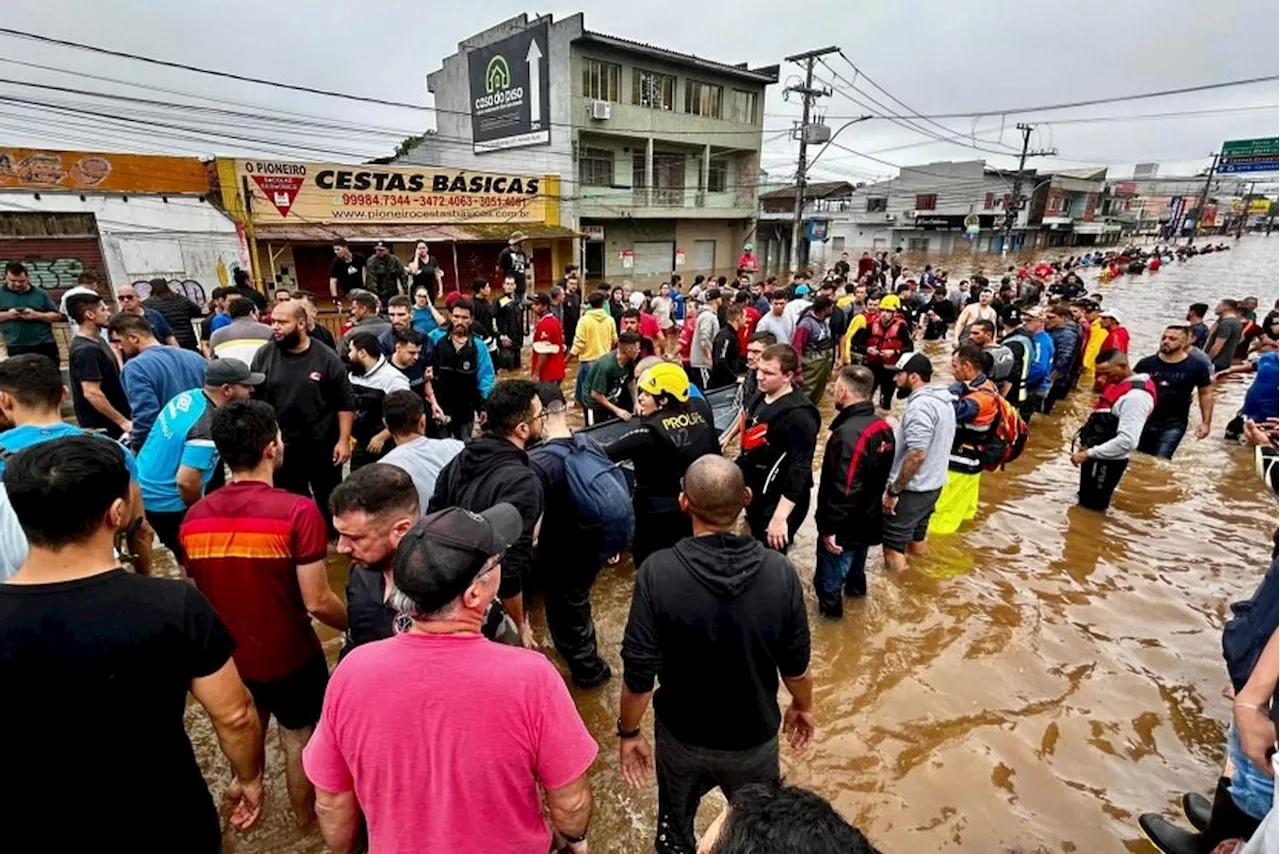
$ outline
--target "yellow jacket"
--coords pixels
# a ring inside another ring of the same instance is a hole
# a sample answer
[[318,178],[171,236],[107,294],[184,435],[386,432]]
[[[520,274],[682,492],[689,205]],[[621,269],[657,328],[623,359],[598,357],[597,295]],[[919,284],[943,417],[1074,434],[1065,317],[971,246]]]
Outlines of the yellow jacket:
[[841,344],[841,349],[845,363],[850,362],[852,354],[852,341],[855,335],[867,325],[867,318],[865,312],[859,312],[850,322]]
[[1092,373],[1095,368],[1095,361],[1107,336],[1107,331],[1103,329],[1099,318],[1092,321],[1090,325],[1090,335],[1084,353],[1084,363],[1083,370]]
[[593,362],[612,349],[617,339],[617,332],[612,316],[602,309],[590,309],[581,316],[577,325],[573,343],[570,350],[570,354],[577,357],[583,362]]

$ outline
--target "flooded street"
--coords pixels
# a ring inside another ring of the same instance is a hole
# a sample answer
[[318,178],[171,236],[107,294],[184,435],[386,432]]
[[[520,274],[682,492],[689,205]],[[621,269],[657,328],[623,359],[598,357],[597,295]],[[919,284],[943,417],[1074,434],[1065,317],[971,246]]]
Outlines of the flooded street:
[[[1219,633],[1229,603],[1251,593],[1269,558],[1277,504],[1254,475],[1252,453],[1220,438],[1247,384],[1233,383],[1218,391],[1213,435],[1197,443],[1190,430],[1172,464],[1136,454],[1106,516],[1074,508],[1077,475],[1068,458],[1070,439],[1093,402],[1086,391],[1073,394],[1049,418],[1036,416],[1025,454],[1005,472],[984,475],[978,517],[953,536],[930,538],[931,553],[899,577],[883,573],[878,553],[869,560],[869,597],[848,605],[843,622],[818,619],[812,591],[814,536],[810,518],[791,553],[810,602],[818,737],[803,755],[782,747],[783,776],[827,797],[886,853],[945,851],[1146,852],[1136,815],[1155,809],[1175,817],[1182,791],[1211,792],[1220,767],[1229,703],[1218,694],[1226,682]],[[1257,294],[1264,314],[1277,295],[1277,239],[1251,235],[1231,249],[1100,286],[1092,270],[1082,277],[1124,316],[1134,359],[1155,352],[1159,332],[1170,322],[1181,322],[1188,303]],[[621,778],[614,733],[621,679],[618,651],[630,599],[634,571],[626,559],[602,573],[593,595],[602,650],[616,677],[598,689],[574,692],[582,716],[602,747],[591,777],[596,802],[590,846],[595,853],[651,851],[657,788],[633,792]],[[272,733],[269,756],[269,801],[259,825],[247,834],[226,833],[227,852],[324,852],[318,833],[299,834],[288,811],[279,751]],[[188,709],[188,727],[216,796],[228,773],[203,711]],[[928,259],[961,279],[969,256]],[[949,354],[935,341],[926,350],[945,377]],[[700,831],[717,812],[722,801],[714,794],[702,805]],[[329,578],[342,591],[346,562],[334,559]],[[997,280],[998,256],[973,256]],[[550,651],[545,625],[536,611],[537,638]],[[831,417],[829,392],[824,402],[824,427]],[[326,635],[332,659],[338,639]]]

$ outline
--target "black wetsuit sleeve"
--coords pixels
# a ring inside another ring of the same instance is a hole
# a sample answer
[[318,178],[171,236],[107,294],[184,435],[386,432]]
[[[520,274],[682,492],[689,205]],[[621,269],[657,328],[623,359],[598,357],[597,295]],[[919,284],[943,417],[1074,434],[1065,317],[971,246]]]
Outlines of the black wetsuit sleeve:
[[662,655],[654,613],[650,580],[653,568],[652,557],[638,572],[630,610],[622,641],[621,656],[624,668],[624,681],[628,689],[637,694],[644,694],[653,690],[655,681],[662,664]]
[[787,450],[782,470],[779,474],[781,495],[799,504],[808,495],[812,482],[812,464],[819,427],[819,417],[815,411],[805,407],[798,407],[784,414],[781,426]]
[[602,446],[607,456],[614,462],[631,459],[651,446],[654,440],[653,433],[645,423],[634,420],[631,425],[617,438]]

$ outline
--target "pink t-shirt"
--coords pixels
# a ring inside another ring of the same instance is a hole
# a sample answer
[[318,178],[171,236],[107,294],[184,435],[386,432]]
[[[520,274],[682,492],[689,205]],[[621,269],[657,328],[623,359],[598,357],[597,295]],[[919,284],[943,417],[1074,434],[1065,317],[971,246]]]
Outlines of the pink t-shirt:
[[355,648],[334,672],[326,692],[321,719],[303,754],[304,771],[316,787],[331,792],[354,791],[368,825],[371,852],[414,854],[427,851],[508,854],[546,854],[551,834],[543,817],[539,787],[553,789],[567,785],[588,770],[598,751],[555,667],[540,653],[492,642],[478,635],[405,634]]

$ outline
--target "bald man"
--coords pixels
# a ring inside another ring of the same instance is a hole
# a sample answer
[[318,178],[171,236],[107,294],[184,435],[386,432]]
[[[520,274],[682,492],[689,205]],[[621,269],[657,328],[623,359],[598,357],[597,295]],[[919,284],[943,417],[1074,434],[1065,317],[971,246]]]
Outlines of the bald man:
[[259,386],[258,396],[274,407],[286,449],[283,465],[275,473],[275,486],[306,497],[313,497],[325,517],[331,536],[335,535],[329,510],[329,495],[341,480],[342,467],[350,456],[355,403],[346,368],[331,348],[313,344],[309,334],[306,308],[299,300],[276,304],[271,313],[272,341],[262,346],[253,357],[252,370],[266,374],[266,381]]
[[[632,787],[646,786],[654,766],[654,750],[641,734],[641,721],[649,705],[656,679],[662,682],[663,699],[655,713],[656,764],[659,804],[656,850],[695,850],[694,819],[700,798],[717,785],[730,798],[742,785],[779,781],[779,726],[794,749],[803,750],[814,733],[808,621],[798,578],[786,557],[750,537],[735,534],[737,520],[752,496],[737,465],[721,456],[705,455],[688,467],[678,505],[692,520],[693,535],[651,555],[637,570],[632,604],[622,646],[624,678],[618,727],[623,774]],[[784,717],[777,702],[779,676],[793,699]]]

